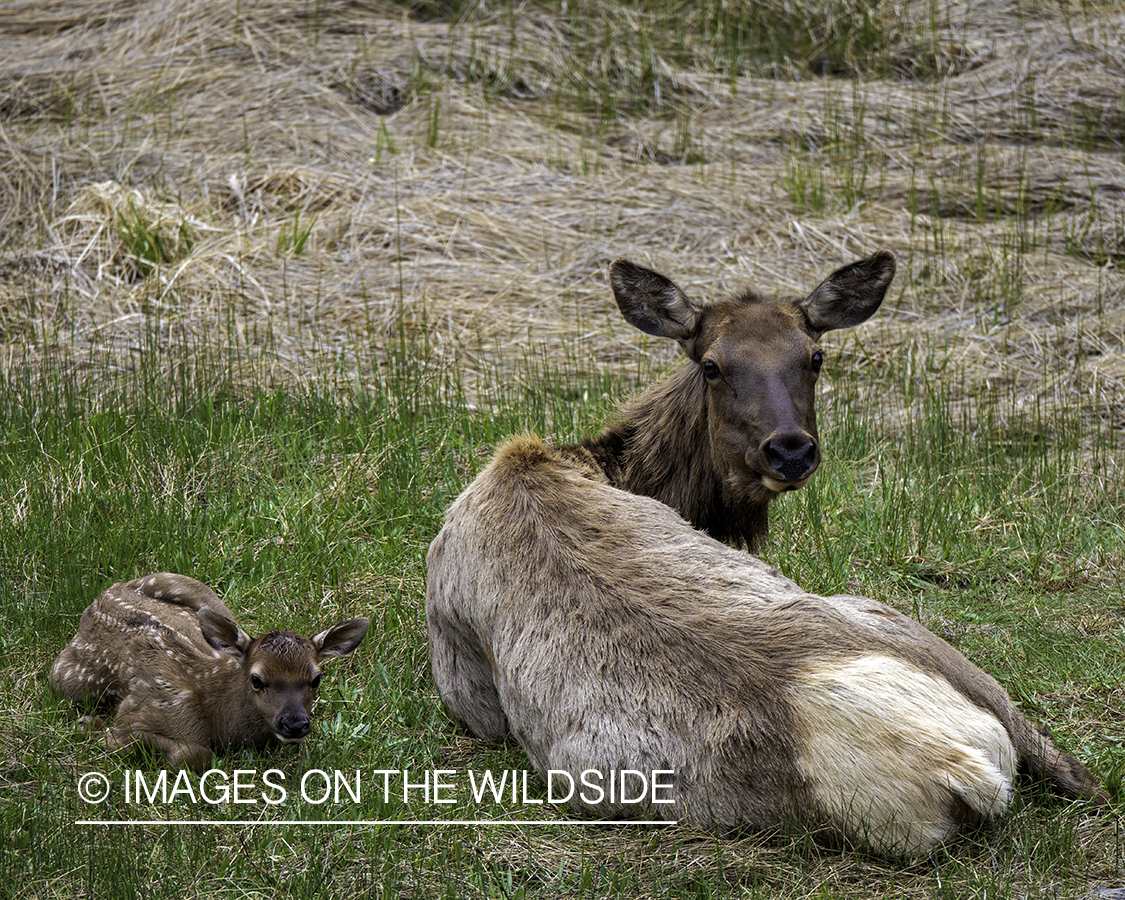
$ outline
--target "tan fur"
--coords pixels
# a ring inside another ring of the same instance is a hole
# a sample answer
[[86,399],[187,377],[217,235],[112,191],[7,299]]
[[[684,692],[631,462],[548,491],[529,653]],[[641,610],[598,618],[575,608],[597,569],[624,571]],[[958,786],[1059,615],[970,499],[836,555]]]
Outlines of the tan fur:
[[[451,715],[485,740],[517,739],[540,774],[552,770],[674,769],[674,804],[644,810],[644,814],[721,828],[770,828],[788,820],[830,830],[889,853],[923,853],[967,820],[1001,813],[1008,805],[1017,767],[1045,776],[1067,796],[1105,799],[1094,777],[1030,726],[998,683],[921,625],[873,599],[811,595],[761,561],[701,534],[663,503],[592,480],[563,453],[527,436],[510,442],[449,508],[445,526],[430,547],[426,608],[434,679]],[[591,811],[618,816],[631,810],[602,803]]]
[[679,341],[688,359],[683,368],[624,408],[622,421],[579,445],[563,449],[567,456],[601,473],[600,477],[617,488],[658,498],[715,538],[751,548],[767,529],[769,503],[781,493],[803,487],[813,475],[820,461],[814,402],[815,385],[823,354],[816,342],[825,331],[859,325],[877,310],[894,275],[895,261],[889,253],[881,252],[835,271],[800,302],[781,301],[748,290],[718,303],[696,303],[664,276],[621,259],[612,264],[610,278],[617,304],[626,320],[648,334]]
[[53,689],[83,707],[117,706],[116,717],[104,740],[111,749],[124,749],[141,742],[162,752],[171,766],[207,767],[214,751],[227,746],[261,747],[272,740],[295,744],[308,733],[310,712],[320,674],[319,660],[352,652],[365,635],[370,621],[364,618],[350,620],[309,638],[290,632],[271,631],[254,640],[237,626],[230,611],[206,585],[183,575],[159,573],[112,586],[96,598],[83,613],[78,632],[52,665],[49,680]]

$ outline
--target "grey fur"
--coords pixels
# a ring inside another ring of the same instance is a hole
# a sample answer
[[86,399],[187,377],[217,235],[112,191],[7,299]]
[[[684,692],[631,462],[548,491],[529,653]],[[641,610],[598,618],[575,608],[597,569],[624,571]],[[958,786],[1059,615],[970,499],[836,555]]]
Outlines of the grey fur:
[[[675,804],[645,809],[646,814],[717,828],[771,828],[789,820],[835,832],[889,853],[923,853],[965,822],[1006,809],[1017,767],[1047,779],[1065,796],[1107,800],[1094,776],[1030,725],[1000,685],[941,639],[892,608],[864,597],[811,595],[758,559],[714,541],[657,501],[605,485],[588,466],[532,437],[509,442],[449,508],[444,526],[429,549],[426,608],[434,679],[449,713],[486,741],[516,738],[539,773],[630,770],[675,770]],[[630,811],[605,803],[584,805],[602,816]]]

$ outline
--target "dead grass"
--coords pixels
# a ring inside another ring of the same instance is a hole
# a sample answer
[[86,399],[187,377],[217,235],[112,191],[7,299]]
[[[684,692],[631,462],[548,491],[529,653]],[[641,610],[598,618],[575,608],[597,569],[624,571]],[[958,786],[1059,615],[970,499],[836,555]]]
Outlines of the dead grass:
[[[905,263],[886,314],[863,330],[863,365],[878,373],[918,347],[939,344],[975,387],[1009,386],[1022,401],[1079,405],[1110,429],[1125,425],[1125,206],[1122,126],[1125,122],[1125,12],[1119,4],[1028,7],[1016,2],[908,4],[887,34],[891,59],[930,58],[925,75],[896,63],[897,76],[856,80],[729,73],[703,43],[672,52],[650,38],[652,103],[599,116],[568,100],[586,78],[590,92],[630,86],[628,35],[643,35],[651,19],[580,3],[565,17],[541,7],[483,7],[454,24],[411,20],[408,9],[389,3],[8,3],[0,13],[1,223],[0,334],[10,359],[51,351],[101,365],[147,339],[146,317],[162,315],[164,340],[208,332],[233,308],[244,322],[227,337],[242,352],[258,355],[270,380],[297,381],[329,377],[322,358],[346,346],[379,349],[402,318],[431,329],[433,352],[473,374],[526,357],[530,345],[607,365],[633,362],[640,338],[615,325],[604,274],[607,260],[624,253],[651,262],[697,293],[729,291],[745,281],[787,294],[805,291],[832,266],[885,246]],[[114,224],[130,208],[174,240],[182,231],[191,243],[143,278]],[[783,186],[797,166],[823,181],[824,209],[804,209]],[[577,66],[575,37],[597,32],[625,37]],[[299,255],[283,249],[295,227],[309,230]]]

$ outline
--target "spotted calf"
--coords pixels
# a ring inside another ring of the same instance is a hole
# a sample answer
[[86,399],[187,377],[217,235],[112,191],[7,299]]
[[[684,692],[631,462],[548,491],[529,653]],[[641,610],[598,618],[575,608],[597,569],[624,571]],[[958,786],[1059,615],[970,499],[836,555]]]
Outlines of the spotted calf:
[[273,741],[297,743],[311,731],[309,714],[321,676],[319,661],[353,652],[370,626],[367,618],[353,618],[308,638],[288,631],[271,631],[253,639],[237,625],[231,612],[205,584],[180,574],[159,573],[109,587],[84,610],[78,632],[54,662],[49,678],[52,689],[85,708],[118,708],[104,740],[112,750],[143,744],[161,751],[172,767],[206,768],[214,751],[227,747],[261,747]]

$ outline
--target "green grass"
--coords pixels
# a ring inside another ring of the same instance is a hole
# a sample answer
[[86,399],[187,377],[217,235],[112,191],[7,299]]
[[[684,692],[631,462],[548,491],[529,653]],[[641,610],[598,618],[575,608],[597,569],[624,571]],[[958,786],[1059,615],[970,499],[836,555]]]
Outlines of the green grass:
[[[10,838],[0,852],[0,880],[20,896],[183,897],[284,895],[533,897],[1026,896],[1121,878],[1125,845],[1113,814],[1093,815],[1027,788],[1011,816],[907,867],[819,844],[800,833],[722,839],[678,828],[566,826],[558,809],[517,800],[472,802],[467,773],[529,768],[518,746],[489,747],[474,740],[445,717],[429,677],[423,609],[424,555],[447,505],[505,434],[531,429],[568,441],[604,418],[617,390],[605,381],[578,386],[551,361],[528,359],[525,378],[494,383],[495,408],[471,413],[453,373],[427,367],[405,333],[372,392],[234,389],[218,354],[191,347],[196,377],[169,384],[143,363],[110,394],[96,395],[48,368],[0,383],[0,499],[0,625],[5,652],[1,819]],[[809,487],[781,502],[765,556],[812,590],[862,592],[890,600],[950,640],[1002,680],[1022,704],[1119,792],[1125,760],[1120,712],[1125,671],[1121,625],[1121,488],[1100,480],[1091,465],[1121,463],[1121,444],[1087,435],[1076,415],[1036,412],[1014,419],[1004,400],[980,398],[972,409],[957,409],[935,378],[902,429],[888,429],[867,412],[841,366],[825,375],[836,391],[825,430],[826,464]],[[74,711],[46,688],[46,670],[94,594],[113,582],[162,568],[190,573],[215,586],[251,632],[279,625],[311,631],[350,615],[369,615],[374,626],[356,655],[331,666],[317,709],[315,734],[299,748],[225,754],[216,763],[228,785],[237,769],[253,770],[248,804],[210,803],[186,793],[152,803],[123,795],[126,775],[154,784],[162,767],[157,759],[110,757],[74,729]],[[296,826],[297,819],[467,819],[532,818],[544,826]],[[449,771],[455,804],[434,804],[416,787],[404,803],[399,775],[384,799],[381,770]],[[300,779],[315,769],[361,776],[362,799],[302,800]],[[76,827],[80,819],[235,819],[243,825]],[[77,778],[87,771],[107,774],[114,788],[108,803],[92,806],[78,799]],[[265,770],[280,769],[286,802],[266,805]],[[529,799],[544,800],[546,788],[531,774]]]
[[182,221],[177,227],[162,221],[151,222],[130,198],[126,210],[117,214],[114,229],[127,251],[139,278],[146,278],[159,267],[172,262],[179,256],[190,254],[195,241],[186,224]]

